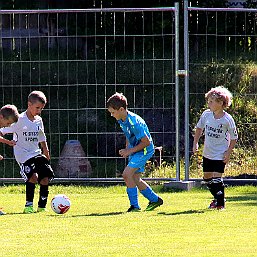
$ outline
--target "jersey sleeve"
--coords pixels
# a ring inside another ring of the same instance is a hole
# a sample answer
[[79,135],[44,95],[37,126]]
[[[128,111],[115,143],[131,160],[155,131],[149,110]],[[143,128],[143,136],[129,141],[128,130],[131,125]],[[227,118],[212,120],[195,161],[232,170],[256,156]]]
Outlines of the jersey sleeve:
[[196,125],[196,128],[204,129],[205,125],[205,121],[206,113],[205,111],[204,114],[203,112],[199,120]]
[[238,138],[238,135],[236,126],[233,118],[231,118],[231,120],[229,122],[229,127],[228,132],[230,135],[230,139],[235,140],[239,139]]
[[42,121],[41,119],[39,133],[39,139],[38,137],[39,141],[40,142],[45,142],[46,140],[46,138],[44,130],[44,126]]
[[140,122],[138,124],[137,122],[135,126],[134,127],[134,133],[138,141],[139,140],[140,140],[146,136],[147,136],[147,133],[146,133],[144,125]]
[[10,127],[6,127],[0,128],[0,132],[4,135],[7,134],[12,134],[16,132],[17,123],[13,123]]

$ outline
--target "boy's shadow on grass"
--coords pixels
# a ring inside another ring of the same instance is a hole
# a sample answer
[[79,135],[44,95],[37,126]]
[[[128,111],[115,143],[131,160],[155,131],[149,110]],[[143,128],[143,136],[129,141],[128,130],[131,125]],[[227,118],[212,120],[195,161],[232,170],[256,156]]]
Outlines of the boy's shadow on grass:
[[205,213],[205,210],[188,210],[186,211],[176,212],[172,213],[162,212],[158,212],[159,215],[165,215],[169,216],[182,215],[192,214],[199,213]]
[[231,196],[227,197],[227,201],[229,202],[233,202],[237,204],[241,205],[256,206],[257,202],[257,195],[255,194],[247,194],[243,195]]
[[106,216],[114,216],[124,214],[124,212],[110,212],[108,213],[94,213],[77,215],[73,215],[70,217],[81,217],[85,216],[83,217],[88,217],[92,216],[96,217],[99,216],[97,217]]
[[5,216],[9,215],[7,216],[14,215],[29,215],[22,212],[12,212],[8,213],[8,211],[5,215]]

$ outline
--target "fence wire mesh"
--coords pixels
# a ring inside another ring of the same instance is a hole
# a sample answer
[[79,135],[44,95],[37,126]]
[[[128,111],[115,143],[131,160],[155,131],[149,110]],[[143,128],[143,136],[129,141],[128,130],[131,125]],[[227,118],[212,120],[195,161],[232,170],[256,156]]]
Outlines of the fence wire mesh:
[[[72,144],[78,141],[81,145],[83,154],[78,158],[86,160],[87,164],[72,164],[76,174],[65,173],[56,175],[61,176],[109,178],[118,176],[124,167],[126,161],[118,156],[118,150],[125,145],[124,138],[114,119],[107,114],[105,106],[107,98],[116,92],[122,92],[127,96],[130,110],[134,111],[143,117],[148,124],[157,147],[156,154],[147,168],[147,176],[154,176],[171,177],[171,174],[157,174],[154,167],[164,162],[168,164],[174,162],[175,129],[174,60],[174,8],[154,8],[152,9],[131,9],[59,10],[40,10],[0,11],[0,79],[1,87],[0,100],[2,104],[12,103],[16,105],[20,111],[25,111],[27,104],[27,97],[31,90],[42,90],[48,98],[48,103],[42,114],[51,154],[51,164],[57,172],[63,156],[68,150],[64,149],[67,142]],[[19,169],[13,157],[12,148],[1,145],[0,150],[6,159],[0,163],[1,177],[6,178],[14,178],[19,177]],[[68,159],[71,164],[77,156]]]
[[[211,87],[220,86],[224,86],[231,90],[234,97],[233,104],[227,111],[234,117],[237,124],[239,135],[239,139],[236,148],[226,169],[226,176],[240,178],[257,178],[256,155],[256,142],[257,138],[256,133],[256,73],[257,69],[256,62],[257,51],[256,46],[256,18],[257,10],[240,8],[235,9],[219,8],[189,8],[190,16],[189,32],[190,58],[190,101],[191,123],[192,129],[204,108],[205,101],[204,95]],[[201,170],[201,155],[192,159],[190,174],[191,177],[200,176]]]
[[[155,156],[146,168],[146,176],[154,178],[162,177],[175,178],[175,142],[176,136],[175,119],[175,17],[173,8],[138,9],[129,9],[53,10],[33,10],[0,11],[0,77],[1,89],[0,99],[2,104],[13,103],[22,111],[26,110],[28,93],[35,89],[43,90],[48,98],[48,103],[42,114],[50,148],[53,168],[57,170],[65,153],[66,143],[73,144],[80,142],[84,153],[78,158],[87,162],[76,164],[75,174],[65,173],[65,177],[115,178],[119,176],[127,160],[118,157],[118,149],[124,146],[124,138],[114,119],[107,114],[105,104],[108,97],[117,91],[122,92],[128,97],[129,108],[143,117],[148,124],[157,148]],[[239,141],[226,171],[226,175],[242,178],[256,178],[256,81],[257,75],[256,58],[257,54],[256,43],[256,9],[206,8],[189,7],[188,12],[189,41],[181,44],[189,44],[190,88],[190,125],[193,130],[201,111],[205,109],[204,95],[212,86],[223,85],[232,91],[234,98],[233,106],[228,111],[234,118],[237,124],[239,133]],[[19,178],[19,169],[13,157],[12,149],[0,144],[0,150],[6,159],[0,163],[1,178]],[[190,158],[190,178],[202,178],[201,156]],[[183,115],[181,117],[180,132],[182,155],[184,138]],[[180,105],[182,114],[183,108],[183,85],[181,85]],[[68,161],[72,164],[77,157],[72,157]],[[162,169],[155,168],[162,164]],[[179,33],[183,35],[182,26]],[[183,157],[181,163],[183,169]]]

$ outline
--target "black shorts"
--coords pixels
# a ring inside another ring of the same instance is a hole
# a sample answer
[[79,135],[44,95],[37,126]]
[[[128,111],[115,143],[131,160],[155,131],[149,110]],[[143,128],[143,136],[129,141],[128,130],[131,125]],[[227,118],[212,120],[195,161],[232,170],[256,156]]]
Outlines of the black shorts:
[[225,167],[226,164],[222,161],[224,160],[212,160],[205,157],[203,157],[203,172],[213,172],[224,173]]
[[25,163],[20,164],[21,169],[20,172],[21,175],[25,181],[25,182],[29,180],[35,172],[36,173],[38,174],[38,182],[40,182],[43,178],[48,177],[49,179],[50,180],[54,178],[54,173],[49,161],[44,155],[38,155],[34,157],[33,157],[25,162]]

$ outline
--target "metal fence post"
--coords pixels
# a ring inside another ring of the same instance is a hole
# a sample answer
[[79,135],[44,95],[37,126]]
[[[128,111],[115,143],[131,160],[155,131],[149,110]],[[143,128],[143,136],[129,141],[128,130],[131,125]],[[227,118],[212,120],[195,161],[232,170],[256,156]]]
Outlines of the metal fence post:
[[185,74],[184,78],[185,92],[185,125],[184,123],[185,129],[185,181],[188,181],[189,179],[189,151],[190,146],[189,141],[189,47],[188,26],[188,0],[185,0],[184,3],[184,68]]
[[177,1],[175,4],[175,103],[176,123],[176,180],[179,181],[180,179],[180,144],[179,140],[180,136],[180,129],[179,122],[180,124],[179,105],[179,56],[179,4]]

